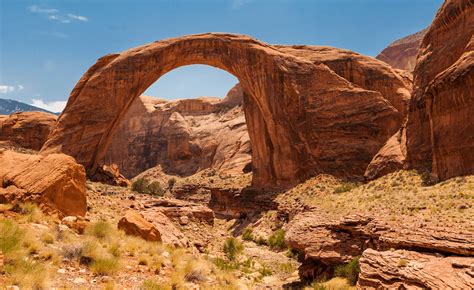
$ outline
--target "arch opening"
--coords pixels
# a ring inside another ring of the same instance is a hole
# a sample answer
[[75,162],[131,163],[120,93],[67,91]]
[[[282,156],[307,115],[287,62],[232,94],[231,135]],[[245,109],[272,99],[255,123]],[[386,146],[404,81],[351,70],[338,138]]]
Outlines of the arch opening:
[[[177,68],[162,76],[141,95],[132,104],[121,120],[105,155],[99,164],[117,164],[121,172],[126,178],[131,178],[150,168],[171,175],[188,176],[205,169],[212,169],[221,174],[234,175],[251,172],[251,147],[243,107],[243,93],[237,79],[224,71],[206,65],[192,65]],[[176,84],[180,85],[181,89],[174,89]]]

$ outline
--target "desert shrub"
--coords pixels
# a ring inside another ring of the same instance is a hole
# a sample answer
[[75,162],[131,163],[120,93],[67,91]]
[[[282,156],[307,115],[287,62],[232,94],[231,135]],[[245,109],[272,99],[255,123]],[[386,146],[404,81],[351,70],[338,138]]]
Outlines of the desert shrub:
[[146,192],[148,194],[154,195],[163,196],[165,192],[161,185],[158,181],[154,181],[148,185]]
[[117,242],[114,242],[109,246],[108,251],[112,256],[117,257],[117,258],[121,256],[122,252],[120,246],[121,245]]
[[358,186],[358,184],[356,183],[346,182],[342,184],[334,189],[334,193],[338,194],[350,191]]
[[218,257],[213,260],[214,265],[219,269],[224,271],[228,271],[235,270],[239,268],[239,264],[235,261],[229,261]]
[[37,205],[33,203],[28,202],[21,205],[20,206],[20,213],[26,217],[28,222],[38,222],[43,220],[43,214],[42,212]]
[[154,181],[150,183],[147,179],[141,178],[138,179],[132,183],[132,190],[138,192],[138,193],[156,195],[162,196],[164,194],[164,190],[161,185],[158,181]]
[[98,222],[91,223],[86,229],[86,234],[93,236],[100,239],[103,239],[111,235],[113,231],[113,227],[107,222],[103,221],[96,221]]
[[118,271],[119,267],[119,261],[118,259],[114,257],[109,257],[111,258],[99,258],[93,262],[90,268],[92,272],[93,273],[97,275],[109,275],[113,274]]
[[223,249],[224,253],[225,253],[229,260],[233,260],[243,251],[244,247],[241,242],[236,239],[237,238],[229,237],[231,238],[227,238],[224,244]]
[[162,283],[147,279],[142,284],[140,288],[140,290],[161,290],[168,289],[167,287],[163,286],[163,283]]
[[147,188],[149,184],[149,181],[143,178],[140,178],[136,180],[132,183],[132,190],[141,193],[146,193]]
[[286,246],[284,241],[285,231],[282,229],[278,229],[270,236],[268,240],[268,244],[271,249],[278,250],[282,250],[286,249]]
[[257,244],[262,246],[264,245],[268,245],[268,241],[263,237],[259,236],[255,241]]
[[265,265],[263,265],[258,271],[263,277],[272,275],[272,272],[270,268],[269,268]]
[[72,260],[73,259],[77,259],[81,257],[83,246],[80,244],[67,244],[62,247],[60,252],[61,254],[64,258]]
[[207,277],[206,272],[205,265],[202,263],[197,262],[193,260],[189,261],[188,261],[184,268],[184,276],[186,281],[196,283],[202,282],[206,281]]
[[171,191],[174,187],[174,186],[176,183],[176,178],[173,177],[169,179],[168,182],[168,189]]
[[0,222],[0,251],[6,255],[19,249],[25,233],[21,230],[17,224],[10,220],[2,219]]
[[242,234],[242,239],[246,241],[253,241],[254,237],[253,235],[253,231],[252,228],[248,227],[246,228],[245,228]]
[[359,259],[361,257],[354,257],[356,258],[352,259],[349,263],[342,265],[337,266],[334,271],[335,276],[347,278],[349,281],[350,285],[356,285],[358,278],[359,272],[360,274]]

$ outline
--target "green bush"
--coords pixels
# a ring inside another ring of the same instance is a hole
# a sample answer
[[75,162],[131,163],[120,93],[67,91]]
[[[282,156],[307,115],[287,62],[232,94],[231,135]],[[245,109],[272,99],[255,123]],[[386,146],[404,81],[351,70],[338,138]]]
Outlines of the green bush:
[[228,261],[224,259],[218,257],[213,260],[213,262],[216,266],[216,267],[220,269],[220,270],[227,271],[235,270],[239,268],[239,263],[238,263],[235,261]]
[[253,235],[253,231],[252,228],[248,227],[246,228],[245,228],[242,234],[242,239],[246,241],[253,241],[254,237]]
[[149,183],[149,181],[143,178],[140,178],[138,179],[132,183],[132,190],[141,193],[146,193]]
[[171,191],[174,187],[174,186],[176,183],[176,178],[173,177],[169,179],[168,182],[168,189]]
[[282,250],[286,249],[286,246],[284,241],[285,231],[282,229],[280,229],[276,231],[269,237],[268,242],[268,244],[271,249],[278,250]]
[[227,238],[224,244],[223,249],[224,253],[225,253],[229,260],[233,260],[242,252],[244,248],[241,242],[236,239],[232,237],[228,238]]
[[163,196],[165,192],[161,185],[158,181],[154,181],[150,183],[147,179],[141,178],[139,179],[138,179],[132,183],[132,190],[140,193],[147,194],[162,196]]
[[17,224],[10,220],[2,219],[0,222],[0,251],[6,255],[17,250],[20,246],[24,236],[24,232],[21,230]]
[[360,271],[359,260],[360,257],[354,257],[356,258],[352,259],[349,263],[342,265],[337,266],[334,271],[334,275],[337,276],[347,278],[350,284],[352,285],[356,285]]

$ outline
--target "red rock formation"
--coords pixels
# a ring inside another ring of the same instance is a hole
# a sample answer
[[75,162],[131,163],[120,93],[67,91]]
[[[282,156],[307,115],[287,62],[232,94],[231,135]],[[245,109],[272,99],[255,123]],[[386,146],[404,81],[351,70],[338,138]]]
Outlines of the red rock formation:
[[118,130],[121,134],[115,135],[103,162],[107,164],[115,163],[119,165],[122,173],[129,177],[133,177],[147,169],[159,165],[167,174],[182,175],[189,175],[206,168],[211,168],[224,173],[241,174],[244,167],[251,162],[250,143],[242,107],[242,95],[240,87],[236,85],[222,101],[215,98],[203,98],[187,100],[167,101],[141,96],[134,102],[121,123]]
[[0,200],[12,203],[29,201],[38,203],[59,211],[65,215],[85,215],[87,206],[86,199],[86,176],[83,166],[77,164],[72,157],[62,154],[53,154],[45,156],[39,155],[22,154],[10,151],[0,151],[0,180],[4,181],[0,190]]
[[407,161],[409,166],[414,169],[431,171],[434,176],[440,179],[446,179],[454,176],[472,174],[474,173],[474,32],[474,3],[470,0],[451,0],[445,2],[438,12],[421,45],[420,51],[414,73],[414,86],[407,126]]
[[474,258],[470,257],[457,257],[449,256],[445,257],[438,254],[420,253],[412,251],[402,250],[384,251],[380,252],[372,249],[367,249],[363,254],[359,261],[361,270],[358,282],[358,288],[365,289],[474,289]]
[[17,146],[34,150],[40,150],[47,138],[57,119],[57,116],[53,114],[42,112],[18,112],[20,113],[15,113],[8,116],[0,116],[0,143],[5,143],[12,146]]
[[[236,76],[239,80],[244,92],[244,107],[252,149],[253,185],[258,187],[273,186],[283,187],[293,185],[319,172],[324,172],[350,178],[360,178],[373,156],[388,138],[393,135],[400,125],[402,116],[379,92],[358,87],[335,73],[323,63],[315,63],[243,35],[209,33],[159,41],[116,54],[103,57],[85,73],[72,92],[67,105],[42,152],[62,152],[72,155],[89,169],[96,170],[105,156],[121,121],[133,103],[152,83],[171,70],[184,65],[195,64],[205,64],[221,68]],[[178,132],[186,134],[185,128],[179,128]],[[177,115],[173,119],[178,122],[181,117]],[[188,148],[179,148],[186,153]]]
[[380,53],[376,57],[376,58],[389,64],[396,69],[400,69],[410,71],[410,72],[414,70],[419,49],[422,41],[428,29],[428,28],[423,30],[405,37],[397,40],[393,42]]

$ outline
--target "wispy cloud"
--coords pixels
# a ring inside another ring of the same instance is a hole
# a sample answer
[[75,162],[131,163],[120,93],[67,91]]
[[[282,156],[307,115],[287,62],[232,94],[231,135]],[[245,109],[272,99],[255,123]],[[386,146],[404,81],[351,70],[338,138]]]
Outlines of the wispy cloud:
[[24,89],[24,86],[22,85],[13,86],[11,85],[0,85],[0,92],[1,94],[5,94],[10,93],[16,91],[20,91]]
[[44,8],[40,7],[37,5],[33,5],[26,8],[32,13],[45,14],[51,14],[58,13],[59,11],[58,9],[48,8]]
[[43,99],[32,99],[31,101],[31,105],[50,111],[55,113],[58,112],[62,112],[62,111],[65,107],[67,103],[67,101],[43,101]]
[[232,10],[233,9],[237,9],[246,4],[252,1],[253,0],[232,0],[231,3]]
[[59,23],[65,23],[65,24],[73,22],[85,22],[89,21],[89,18],[85,16],[69,13],[61,13],[59,9],[51,8],[44,8],[37,5],[33,5],[26,8],[33,13],[37,14],[41,14],[45,15],[48,20],[55,21]]
[[67,14],[67,15],[70,19],[79,20],[77,21],[87,22],[89,19],[87,17],[79,15],[71,14]]

